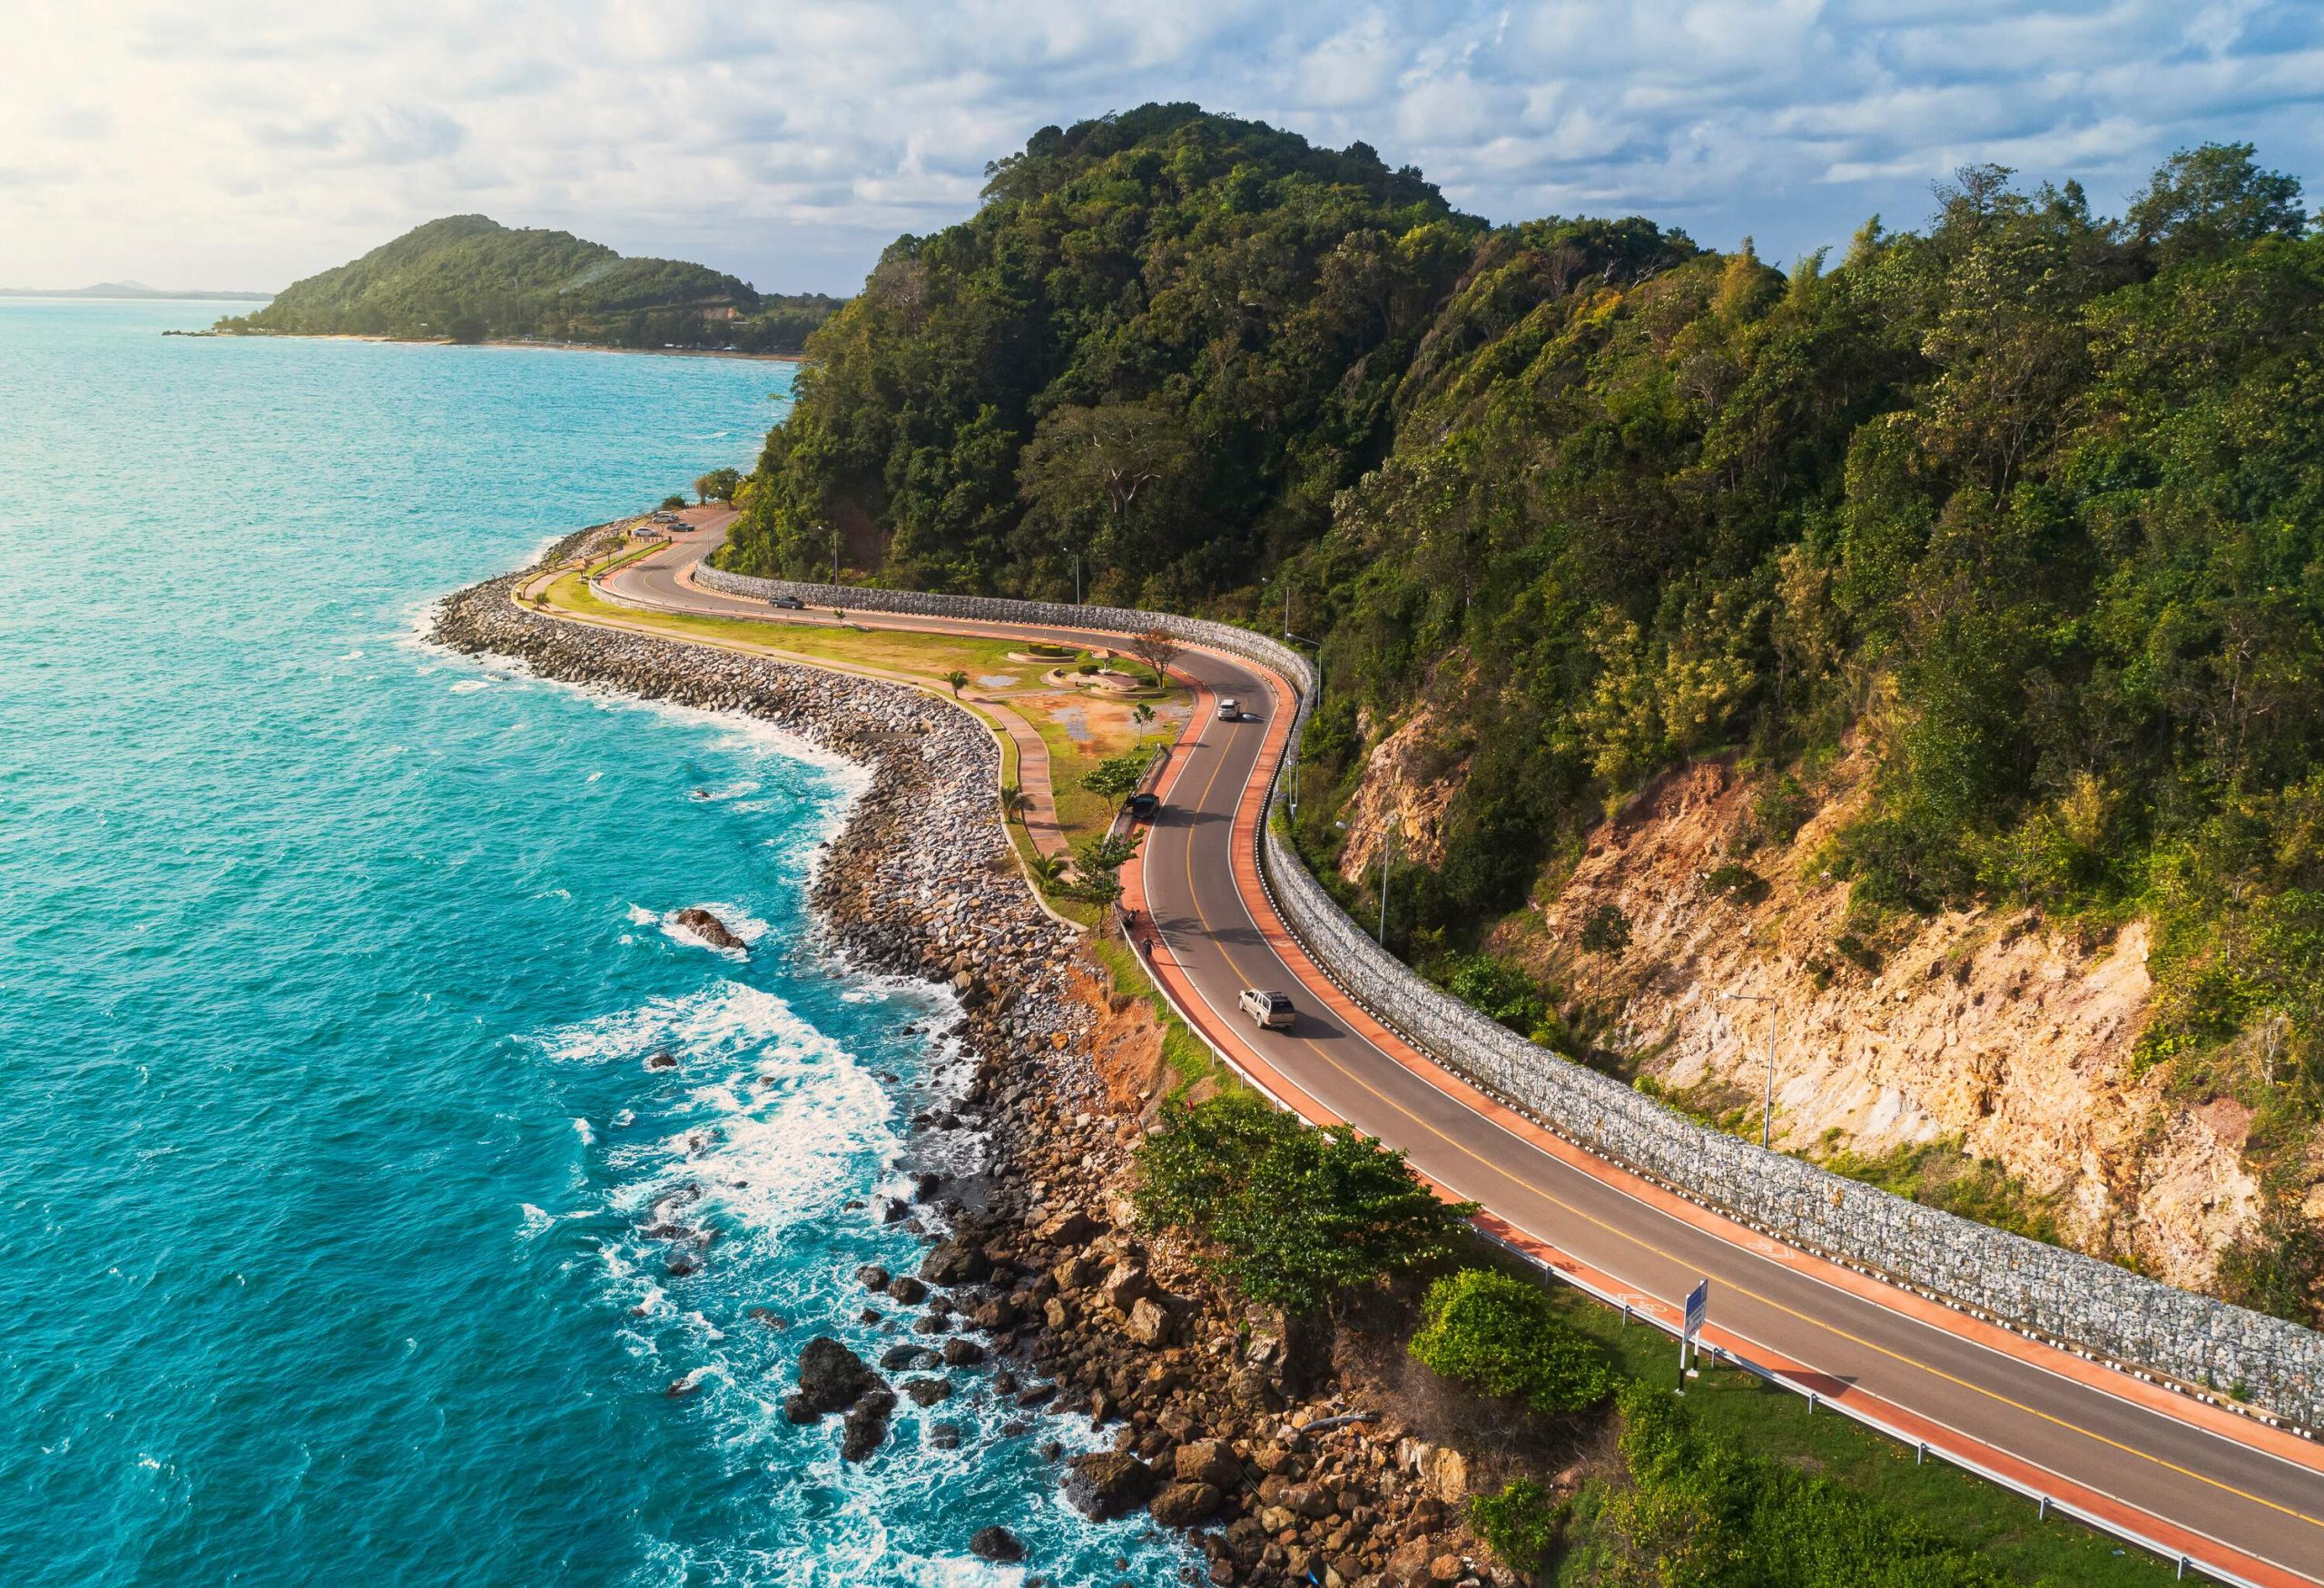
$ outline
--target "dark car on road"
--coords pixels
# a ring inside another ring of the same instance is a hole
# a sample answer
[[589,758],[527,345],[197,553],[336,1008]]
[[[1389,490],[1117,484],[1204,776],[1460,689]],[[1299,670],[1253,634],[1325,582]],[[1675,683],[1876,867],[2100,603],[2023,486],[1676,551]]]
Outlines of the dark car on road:
[[1162,803],[1157,794],[1143,791],[1131,795],[1126,803],[1126,809],[1132,822],[1151,822],[1159,812]]
[[791,610],[804,610],[804,603],[801,599],[787,596],[775,596],[768,598],[768,604],[773,607]]

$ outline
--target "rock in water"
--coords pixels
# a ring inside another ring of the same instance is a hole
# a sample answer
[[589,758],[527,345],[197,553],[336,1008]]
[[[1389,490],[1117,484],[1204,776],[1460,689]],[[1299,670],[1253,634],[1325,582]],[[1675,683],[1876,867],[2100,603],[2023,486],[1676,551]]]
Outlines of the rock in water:
[[1021,1542],[1009,1529],[995,1525],[980,1529],[972,1535],[969,1546],[971,1553],[982,1559],[998,1563],[1014,1563],[1023,1560],[1025,1551]]
[[848,1347],[830,1336],[816,1336],[803,1348],[800,1361],[797,1393],[786,1399],[786,1409],[793,1422],[812,1422],[824,1415],[847,1409],[871,1391],[883,1386],[879,1376]]
[[1085,1516],[1097,1521],[1110,1520],[1130,1513],[1145,1503],[1155,1487],[1156,1475],[1145,1463],[1128,1454],[1108,1452],[1078,1455],[1070,1459],[1063,1485],[1064,1498]]
[[885,1440],[889,1430],[889,1420],[898,1399],[893,1391],[881,1386],[863,1396],[848,1412],[844,1419],[842,1454],[843,1460],[859,1463],[869,1458]]
[[748,952],[748,944],[733,932],[719,917],[704,908],[695,906],[679,910],[675,918],[675,923],[700,937],[715,949]]

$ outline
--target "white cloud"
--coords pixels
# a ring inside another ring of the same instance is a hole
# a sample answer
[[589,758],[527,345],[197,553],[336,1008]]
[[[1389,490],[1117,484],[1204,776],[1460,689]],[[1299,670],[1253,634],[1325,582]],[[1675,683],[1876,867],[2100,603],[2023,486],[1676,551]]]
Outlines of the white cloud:
[[978,0],[941,9],[901,0],[343,0],[324,8],[277,0],[13,0],[0,14],[11,90],[0,98],[0,284],[67,284],[118,275],[188,285],[280,285],[438,214],[478,209],[512,224],[561,225],[628,251],[697,258],[774,289],[849,290],[895,232],[931,230],[973,209],[985,160],[1012,152],[1035,127],[1170,98],[1262,118],[1337,146],[1362,138],[1392,163],[1418,163],[1460,205],[1500,221],[1575,209],[1643,212],[1723,245],[1750,232],[1777,260],[1844,237],[1871,211],[1907,224],[1928,209],[1928,184],[1965,160],[2002,160],[2038,178],[2082,177],[2101,206],[2114,205],[2172,148],[2211,138],[2251,138],[2270,163],[2324,184],[2324,17],[2313,5],[2258,0],[1578,0],[1532,5],[1445,0],[1344,6],[1265,6],[1229,0]]

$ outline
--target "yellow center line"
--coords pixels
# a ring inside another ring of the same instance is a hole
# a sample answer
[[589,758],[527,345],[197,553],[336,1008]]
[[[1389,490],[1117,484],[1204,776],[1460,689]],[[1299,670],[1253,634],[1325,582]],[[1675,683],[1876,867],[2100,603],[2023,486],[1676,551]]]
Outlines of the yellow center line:
[[[1992,1401],[2220,1491],[2322,1529],[2324,1520],[2209,1476],[2034,1407],[1791,1307],[1729,1278],[1721,1282],[1740,1294],[1794,1319]],[[1297,1040],[1342,1076],[1423,1130],[1502,1179],[1579,1218],[1681,1267],[1692,1267],[1685,1259],[1575,1205],[1485,1157],[1393,1099],[1342,1063],[1311,1037]],[[1202,908],[1195,885],[1193,835],[1188,832],[1185,871],[1189,902],[1206,935],[1225,960],[1236,981],[1255,986],[1227,943],[1218,936]],[[1223,745],[1195,808],[1205,809],[1226,760]],[[1234,814],[1228,814],[1229,861],[1232,865]],[[1478,1117],[1507,1135],[1507,1129],[1481,1113]]]

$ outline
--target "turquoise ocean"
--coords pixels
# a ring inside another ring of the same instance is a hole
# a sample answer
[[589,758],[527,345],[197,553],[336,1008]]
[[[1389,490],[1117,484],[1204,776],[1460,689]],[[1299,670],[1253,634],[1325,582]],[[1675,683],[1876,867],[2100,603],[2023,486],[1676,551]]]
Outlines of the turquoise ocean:
[[[51,1584],[950,1583],[1171,1582],[1188,1558],[1135,1523],[1094,1528],[1060,1508],[1040,1441],[1088,1446],[1085,1425],[1004,1410],[964,1371],[953,1402],[899,1411],[890,1445],[862,1466],[838,1459],[838,1427],[791,1428],[778,1405],[805,1340],[832,1331],[872,1356],[897,1336],[860,1319],[859,1263],[913,1264],[917,1245],[850,1204],[897,1189],[908,1119],[948,1066],[932,992],[848,972],[820,944],[803,900],[814,852],[842,815],[852,775],[756,725],[597,697],[433,651],[419,636],[433,597],[520,563],[552,537],[638,508],[722,463],[746,467],[791,385],[786,364],[540,350],[173,338],[222,306],[0,300],[0,1582]],[[657,1200],[693,1186],[713,1241],[689,1274],[639,1232]],[[704,902],[757,934],[748,959],[715,955],[665,923]],[[978,1563],[965,1541],[989,1522],[1014,1527],[1032,1547],[1027,1569]],[[926,1427],[960,1423],[960,1450],[931,1449]]]

